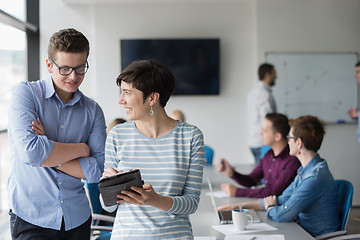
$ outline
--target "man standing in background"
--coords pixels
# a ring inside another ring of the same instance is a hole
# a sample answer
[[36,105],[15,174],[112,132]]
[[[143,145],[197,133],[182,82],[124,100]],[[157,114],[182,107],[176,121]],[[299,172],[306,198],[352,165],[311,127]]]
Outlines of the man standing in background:
[[[360,122],[358,118],[359,116],[359,110],[354,108],[355,107],[351,107],[348,112],[349,116],[354,119],[358,119],[358,124],[357,137],[359,144],[360,142]],[[354,74],[355,79],[357,79],[358,84],[360,84],[360,61],[356,63],[355,68],[355,76]],[[352,218],[356,221],[360,221],[360,216],[355,216]],[[358,108],[360,104],[360,103],[358,103]]]
[[264,63],[259,66],[258,73],[260,81],[254,89],[250,91],[247,97],[247,111],[249,130],[249,141],[250,149],[255,159],[255,164],[259,164],[261,153],[261,148],[264,144],[260,133],[262,123],[265,118],[266,114],[276,112],[276,106],[274,98],[272,94],[271,87],[275,85],[276,75],[276,71],[273,65],[266,63]]
[[[359,111],[353,107],[351,107],[348,112],[349,116],[354,119],[358,119],[359,114]],[[356,63],[355,67],[355,76],[354,74],[355,79],[357,79],[358,84],[360,84],[360,61]],[[360,121],[358,120],[358,123],[357,138],[360,144]],[[359,103],[358,104],[359,106]]]

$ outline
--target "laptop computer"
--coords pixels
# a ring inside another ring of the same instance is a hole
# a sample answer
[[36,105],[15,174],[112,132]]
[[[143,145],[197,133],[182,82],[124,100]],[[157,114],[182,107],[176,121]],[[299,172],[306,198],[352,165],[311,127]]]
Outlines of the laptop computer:
[[[213,193],[212,185],[208,177],[207,179],[208,183],[210,192],[210,196],[212,204],[216,213],[218,220],[220,224],[232,224],[232,211],[230,210],[217,210],[217,208],[215,200]],[[260,218],[256,212],[256,211],[252,209],[248,209],[248,213],[253,217],[253,222],[261,222]]]

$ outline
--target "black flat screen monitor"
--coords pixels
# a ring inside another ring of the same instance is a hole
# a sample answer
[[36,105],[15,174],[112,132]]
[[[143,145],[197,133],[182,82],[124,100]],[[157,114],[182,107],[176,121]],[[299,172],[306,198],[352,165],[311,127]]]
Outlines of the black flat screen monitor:
[[169,69],[174,75],[176,82],[176,86],[174,95],[215,95],[219,94],[219,39],[127,39],[125,40],[120,40],[121,50],[121,68],[123,69],[132,62],[136,60],[152,59],[158,61]]

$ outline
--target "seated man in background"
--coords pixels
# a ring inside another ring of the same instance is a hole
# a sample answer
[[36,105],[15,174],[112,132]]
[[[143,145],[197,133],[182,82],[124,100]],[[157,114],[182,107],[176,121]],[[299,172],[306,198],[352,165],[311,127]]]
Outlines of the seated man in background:
[[[289,155],[289,148],[286,137],[290,129],[288,119],[285,115],[277,113],[268,113],[262,123],[262,129],[260,133],[263,139],[265,145],[271,146],[271,148],[260,161],[260,162],[249,175],[244,175],[234,170],[232,166],[224,159],[220,159],[216,167],[218,172],[226,175],[234,180],[239,184],[248,188],[238,188],[231,184],[222,184],[221,187],[226,194],[230,196],[236,196],[260,198],[272,195],[279,196],[293,180],[300,165],[300,164],[297,158]],[[249,188],[257,185],[263,177],[265,186],[257,188]]]
[[301,164],[295,179],[279,197],[271,196],[256,201],[239,204],[235,204],[219,207],[219,210],[237,209],[240,205],[244,208],[252,208],[258,210],[267,210],[266,215],[271,219],[281,222],[286,222],[295,221],[311,235],[316,236],[336,231],[340,228],[340,223],[338,213],[338,201],[337,186],[325,160],[321,158],[317,152],[321,145],[325,131],[323,123],[317,117],[311,116],[302,116],[290,122],[291,130],[288,137],[288,141],[290,149],[290,154],[297,157]]

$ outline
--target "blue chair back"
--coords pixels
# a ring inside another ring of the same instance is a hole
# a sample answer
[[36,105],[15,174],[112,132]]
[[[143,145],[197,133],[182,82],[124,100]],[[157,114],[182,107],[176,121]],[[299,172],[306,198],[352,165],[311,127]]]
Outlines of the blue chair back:
[[341,225],[341,229],[339,230],[344,230],[346,229],[352,205],[353,193],[353,187],[352,183],[346,180],[335,180],[336,184],[337,184],[338,194],[338,208]]
[[86,188],[88,189],[89,193],[90,200],[93,213],[97,214],[101,214],[103,209],[100,202],[99,198],[100,192],[98,188],[98,183],[88,183],[88,181],[84,180],[83,181],[84,183]]
[[209,146],[206,145],[204,146],[205,154],[206,165],[212,165],[213,158],[214,154],[214,150]]
[[263,158],[266,153],[271,149],[271,146],[269,146],[265,145],[267,146],[262,146],[261,148],[261,152],[260,157]]
[[[88,181],[84,179],[82,179],[83,182],[88,191],[89,195],[90,202],[93,214],[97,214],[101,215],[103,211],[103,209],[101,205],[99,197],[100,193],[98,186],[98,183],[88,183]],[[110,240],[111,236],[111,232],[105,231],[100,231],[100,235],[92,236],[91,239],[102,240]],[[93,219],[93,224],[91,225],[97,225],[101,221],[97,219]]]

